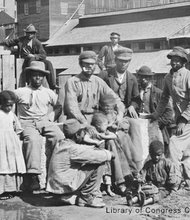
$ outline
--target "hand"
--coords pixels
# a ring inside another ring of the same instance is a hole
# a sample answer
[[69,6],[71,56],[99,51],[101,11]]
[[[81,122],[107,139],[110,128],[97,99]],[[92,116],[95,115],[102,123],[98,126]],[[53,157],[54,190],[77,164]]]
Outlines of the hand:
[[146,119],[150,119],[150,123],[151,123],[157,120],[157,118],[152,114],[148,115],[146,115]]
[[87,130],[90,136],[91,136],[93,137],[91,138],[96,137],[97,133],[98,133],[95,127],[89,125],[89,126],[86,127]]
[[181,122],[177,124],[176,132],[176,136],[178,136],[182,134],[183,132],[184,126],[185,128],[186,123],[182,122]]
[[32,54],[28,54],[27,57],[29,58],[31,58],[36,57]]
[[131,117],[137,119],[138,117],[138,115],[134,107],[132,105],[128,107],[128,111]]

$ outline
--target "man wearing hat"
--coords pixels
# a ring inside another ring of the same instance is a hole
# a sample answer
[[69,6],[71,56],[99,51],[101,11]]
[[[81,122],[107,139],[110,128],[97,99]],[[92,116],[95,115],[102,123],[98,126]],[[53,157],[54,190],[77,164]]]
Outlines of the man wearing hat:
[[128,112],[129,115],[133,118],[137,118],[138,116],[135,109],[137,108],[140,102],[139,92],[138,85],[136,77],[127,70],[129,65],[132,58],[132,53],[133,53],[131,49],[123,47],[122,47],[115,51],[115,61],[116,65],[114,69],[112,69],[109,73],[104,71],[100,72],[99,76],[107,83],[120,98],[121,100],[124,104],[126,109],[126,113]]
[[[24,31],[25,35],[21,37],[12,39],[7,39],[0,43],[8,47],[18,46],[18,56],[24,59],[23,67],[23,71],[25,67],[29,66],[31,61],[41,61],[45,63],[45,67],[50,71],[50,73],[46,78],[51,89],[55,89],[57,88],[56,83],[56,78],[54,70],[52,64],[49,60],[46,59],[46,53],[41,43],[36,37],[37,30],[35,28],[33,24],[29,24]],[[25,86],[26,81],[28,84],[28,78],[23,74],[22,73],[20,81],[20,85],[21,87]]]
[[116,105],[118,112],[118,120],[122,120],[123,115],[124,111],[124,107],[120,99],[108,85],[99,77],[94,75],[94,72],[97,59],[96,57],[96,53],[92,51],[85,51],[80,54],[79,59],[79,64],[82,70],[81,73],[68,79],[65,86],[65,112],[68,118],[75,118],[81,123],[90,124],[94,112],[99,108],[99,104],[103,96],[107,94],[112,94],[116,99]]
[[181,47],[176,46],[167,56],[170,61],[171,68],[170,72],[166,75],[164,84],[163,93],[160,101],[154,113],[149,117],[154,120],[158,118],[164,111],[169,101],[170,97],[172,98],[174,108],[176,125],[176,135],[174,135],[170,138],[169,151],[169,157],[177,164],[179,169],[183,170],[183,174],[186,180],[186,183],[190,186],[190,136],[190,97],[189,93],[190,89],[190,71],[185,68],[185,65],[188,61],[188,55],[185,49]]
[[[147,66],[143,66],[137,71],[137,75],[140,89],[140,97],[142,101],[140,106],[139,113],[144,113],[149,114],[153,113],[156,109],[160,100],[162,94],[162,90],[156,87],[153,83],[153,78],[154,74],[151,69]],[[161,129],[165,145],[168,146],[169,142],[169,134],[167,128],[173,121],[173,112],[170,101],[165,110],[158,120],[159,128]]]
[[[121,46],[119,45],[120,35],[119,33],[113,32],[110,35],[110,37],[111,43],[102,47],[98,55],[98,59],[97,63],[100,69],[105,71],[105,70],[109,71],[111,69],[115,67],[115,56],[114,51],[120,48]],[[104,58],[104,63],[103,61]]]
[[96,192],[100,187],[101,181],[103,174],[104,169],[104,165],[106,161],[110,161],[113,157],[113,153],[107,150],[95,148],[94,145],[79,144],[76,137],[80,137],[78,131],[82,129],[87,129],[85,126],[75,119],[69,119],[65,121],[63,126],[63,130],[67,139],[61,142],[55,147],[50,163],[49,168],[49,172],[47,184],[47,191],[60,195],[61,202],[73,205],[75,204],[79,206],[87,206],[97,208],[101,208],[105,206],[102,199],[100,195],[98,197]]
[[[58,141],[64,139],[64,135],[57,125],[55,125],[54,122],[58,118],[62,111],[62,106],[58,103],[58,99],[57,95],[51,90],[42,86],[42,82],[44,77],[50,74],[48,70],[45,70],[45,66],[43,62],[37,61],[31,61],[30,66],[25,68],[25,73],[29,80],[29,85],[21,88],[16,89],[15,92],[17,99],[18,115],[22,126],[24,130],[22,135],[23,139],[23,149],[26,165],[26,171],[25,182],[24,182],[26,190],[32,191],[39,190],[40,187],[38,177],[41,173],[41,156],[42,140],[42,136],[46,136],[47,140],[51,145],[53,149],[57,142]],[[53,111],[49,113],[49,106],[53,106]]]

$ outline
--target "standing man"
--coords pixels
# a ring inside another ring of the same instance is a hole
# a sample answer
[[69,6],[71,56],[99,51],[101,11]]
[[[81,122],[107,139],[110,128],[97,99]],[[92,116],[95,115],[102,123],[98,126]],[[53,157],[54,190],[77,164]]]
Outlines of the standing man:
[[115,51],[115,60],[116,66],[109,73],[105,71],[100,72],[99,76],[105,81],[120,98],[123,103],[124,103],[126,111],[126,114],[133,118],[138,118],[137,112],[136,111],[139,107],[139,105],[141,101],[140,99],[138,85],[136,77],[127,70],[129,65],[132,58],[132,50],[128,48],[122,47]]
[[94,112],[99,108],[99,104],[102,99],[104,95],[111,94],[116,98],[116,103],[118,114],[118,121],[122,120],[124,111],[124,107],[118,96],[114,92],[100,77],[93,75],[95,68],[97,59],[96,57],[96,53],[92,51],[85,51],[80,54],[79,59],[79,64],[82,70],[81,73],[68,79],[65,86],[65,111],[68,118],[76,118],[80,123],[85,124],[90,124]]
[[[103,46],[99,53],[98,57],[98,61],[97,63],[100,69],[105,71],[106,70],[108,71],[115,67],[115,53],[114,55],[115,50],[116,50],[121,47],[119,44],[120,38],[120,34],[116,33],[117,32],[112,32],[110,35],[111,44]],[[103,61],[104,58],[104,63]]]
[[[41,174],[41,156],[42,140],[42,136],[45,136],[50,143],[53,148],[59,140],[63,140],[65,137],[61,130],[53,123],[60,115],[62,111],[62,107],[57,101],[57,95],[51,90],[42,86],[43,78],[49,74],[49,70],[45,70],[45,66],[43,62],[37,61],[31,61],[30,66],[25,68],[25,73],[29,80],[29,85],[25,87],[14,90],[17,97],[18,115],[22,126],[24,130],[23,133],[23,148],[26,165],[26,172],[25,185],[26,189],[30,191],[39,190],[40,188],[38,177],[39,174]],[[49,106],[53,106],[54,110],[50,113],[48,113]]]
[[158,106],[155,111],[151,116],[152,120],[159,118],[160,115],[162,115],[169,101],[170,97],[172,98],[173,102],[175,115],[176,125],[176,135],[171,136],[169,147],[169,156],[178,166],[179,170],[183,170],[183,174],[185,179],[188,186],[190,186],[190,126],[190,71],[185,68],[185,65],[188,61],[188,55],[185,49],[181,47],[177,46],[166,56],[170,59],[171,68],[170,72],[166,75],[165,80],[162,97]]
[[[29,24],[24,30],[25,34],[25,36],[13,39],[9,39],[5,40],[0,44],[2,44],[8,47],[16,46],[17,44],[18,48],[19,57],[23,58],[24,60],[23,66],[23,70],[27,67],[29,66],[31,61],[41,61],[45,63],[45,65],[46,69],[50,71],[50,75],[46,76],[50,89],[57,89],[56,82],[56,77],[52,64],[49,60],[46,59],[46,53],[41,43],[36,37],[37,30],[35,28],[33,24]],[[26,81],[28,84],[28,77],[27,79],[25,75],[23,75],[20,83],[22,87],[25,86]]]
[[[141,113],[151,114],[155,111],[157,106],[160,101],[162,93],[162,90],[153,85],[153,78],[154,74],[148,66],[142,66],[137,72],[137,76],[139,80],[140,93],[140,97],[142,101],[139,111]],[[160,129],[161,129],[165,146],[166,147],[168,146],[170,137],[167,128],[173,121],[173,111],[170,103],[169,102],[163,113],[158,119],[158,124]]]

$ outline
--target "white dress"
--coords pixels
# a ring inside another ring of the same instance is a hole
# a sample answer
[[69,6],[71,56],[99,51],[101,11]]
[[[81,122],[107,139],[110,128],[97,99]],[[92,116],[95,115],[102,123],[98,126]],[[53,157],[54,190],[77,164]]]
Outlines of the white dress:
[[22,144],[18,136],[14,130],[15,125],[18,129],[19,125],[18,119],[16,116],[12,111],[8,113],[3,112],[5,111],[0,110],[0,194],[4,192],[18,191],[21,183],[22,175],[20,175],[26,172],[26,170],[25,163],[22,150]]

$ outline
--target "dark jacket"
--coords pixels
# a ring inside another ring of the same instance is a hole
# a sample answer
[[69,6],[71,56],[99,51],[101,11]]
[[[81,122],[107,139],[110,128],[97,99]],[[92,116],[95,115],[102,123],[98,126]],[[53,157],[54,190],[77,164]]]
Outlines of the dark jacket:
[[37,38],[33,38],[32,41],[32,47],[31,47],[27,45],[28,41],[27,37],[25,36],[22,37],[13,39],[9,39],[4,41],[3,44],[4,45],[8,47],[18,46],[18,49],[19,57],[26,59],[27,59],[27,56],[29,53],[35,55],[35,60],[39,61],[42,60],[46,59],[46,53],[44,49],[42,44],[41,43]]
[[[111,44],[107,45],[106,45],[102,47],[98,55],[98,58],[97,63],[99,67],[101,70],[106,69],[114,68],[116,64],[115,63],[115,55],[113,50]],[[122,46],[118,45],[118,49],[119,48]],[[104,64],[103,61],[103,57],[104,59]]]
[[101,71],[99,75],[114,91],[119,96],[121,100],[124,104],[127,109],[130,105],[133,105],[135,109],[138,109],[141,102],[140,98],[139,93],[138,85],[136,77],[134,75],[127,71],[122,83],[119,83],[117,79],[117,74],[115,69],[112,69],[109,73],[105,71]]

